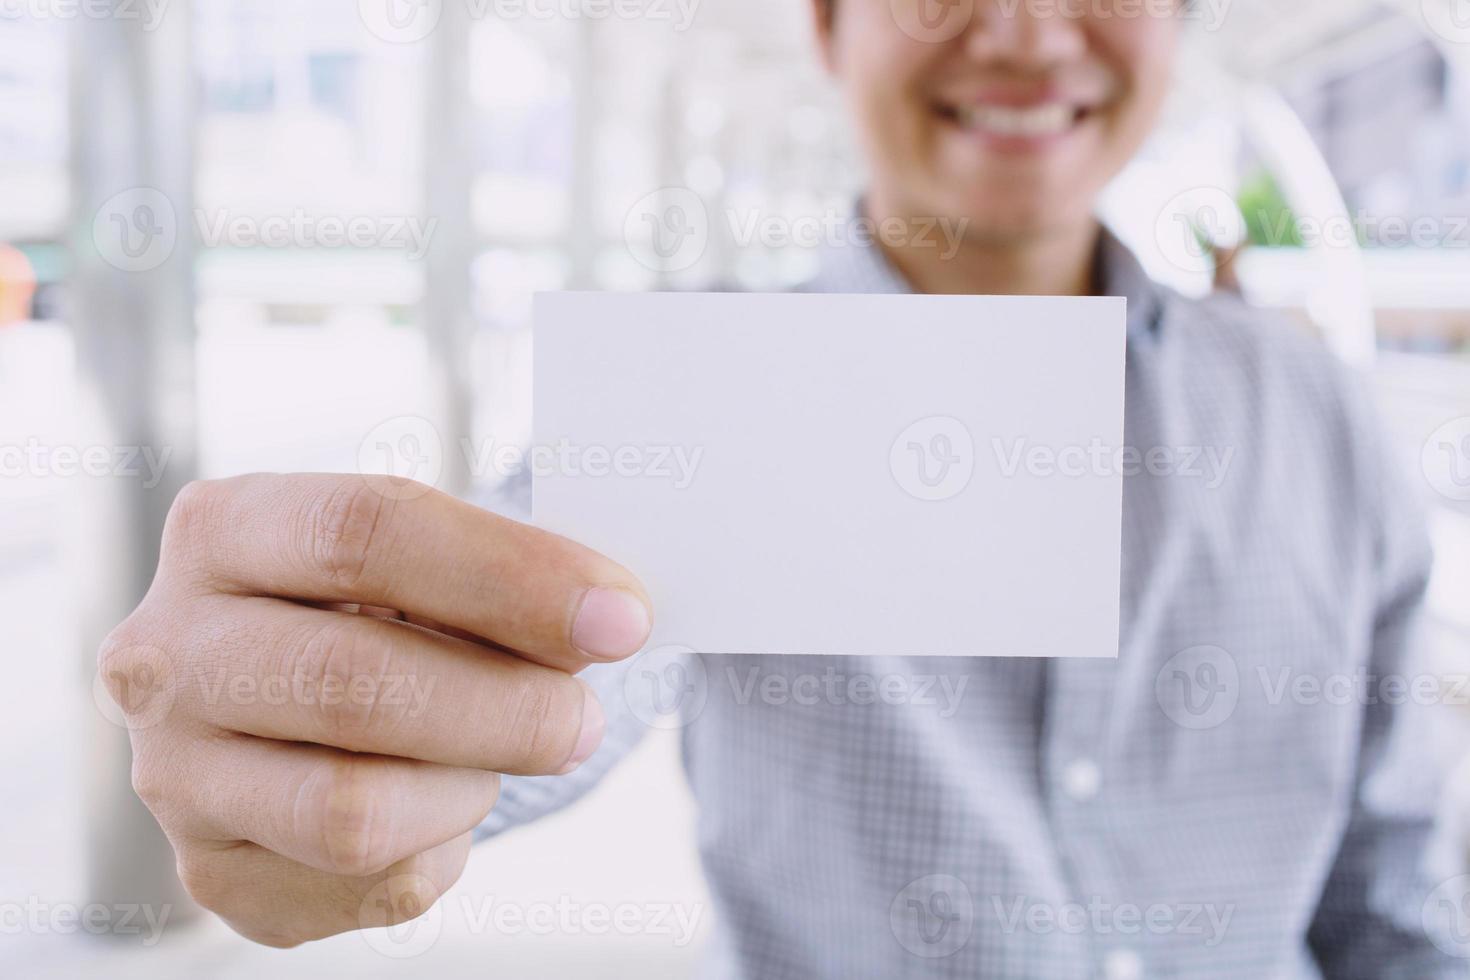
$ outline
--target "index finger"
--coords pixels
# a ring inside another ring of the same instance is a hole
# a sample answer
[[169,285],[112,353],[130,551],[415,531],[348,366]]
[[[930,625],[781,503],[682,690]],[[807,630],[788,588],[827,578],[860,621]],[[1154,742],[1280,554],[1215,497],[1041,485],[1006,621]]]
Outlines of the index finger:
[[484,510],[432,489],[420,494],[381,494],[362,476],[315,474],[284,476],[259,475],[189,484],[174,503],[164,541],[165,552],[204,572],[219,591],[317,601],[356,602],[402,610],[479,636],[539,663],[571,670],[632,655],[645,643],[651,624],[651,608],[641,584],[626,568],[576,542]]

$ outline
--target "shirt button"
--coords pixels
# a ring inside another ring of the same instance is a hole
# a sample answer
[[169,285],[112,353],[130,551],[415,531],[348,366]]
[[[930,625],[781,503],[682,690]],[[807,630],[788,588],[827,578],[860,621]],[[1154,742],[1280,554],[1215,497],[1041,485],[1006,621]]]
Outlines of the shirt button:
[[1093,760],[1086,758],[1079,758],[1068,764],[1064,769],[1062,775],[1062,787],[1067,796],[1078,802],[1085,802],[1094,798],[1100,789],[1101,779],[1101,772],[1098,766]]
[[1143,973],[1143,965],[1141,959],[1137,953],[1128,949],[1116,949],[1109,952],[1104,959],[1104,973],[1107,980],[1141,980]]

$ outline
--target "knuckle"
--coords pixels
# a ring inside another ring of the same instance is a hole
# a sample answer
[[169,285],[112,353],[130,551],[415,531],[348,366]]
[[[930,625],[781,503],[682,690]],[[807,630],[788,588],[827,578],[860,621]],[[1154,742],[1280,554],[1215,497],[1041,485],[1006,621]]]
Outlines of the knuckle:
[[297,692],[306,709],[314,713],[317,730],[323,739],[334,744],[357,737],[368,731],[390,735],[401,720],[379,696],[388,683],[393,661],[392,652],[383,640],[368,634],[365,623],[348,620],[313,629],[296,655],[287,679],[292,690]]
[[561,765],[573,751],[580,730],[581,688],[571,676],[561,678],[548,673],[526,672],[513,689],[510,711],[506,715],[508,727],[504,734],[513,753],[532,768],[552,770]]
[[279,915],[271,915],[272,898],[249,889],[243,889],[239,874],[215,859],[209,849],[185,845],[176,850],[176,873],[186,892],[201,907],[219,916],[238,934],[255,943],[276,948],[289,948],[299,945],[308,938]]
[[207,538],[210,530],[218,524],[230,493],[223,482],[196,480],[185,485],[175,497],[166,519],[163,540],[163,553],[165,557],[193,551]]
[[209,911],[219,913],[225,910],[230,897],[239,886],[232,875],[227,875],[217,863],[211,860],[207,851],[186,845],[176,848],[176,869],[179,880],[190,897],[198,904]]
[[346,595],[365,578],[382,546],[382,528],[393,504],[391,500],[376,491],[365,481],[345,478],[320,493],[307,505],[306,528],[309,558],[331,583],[344,589]]
[[162,808],[167,796],[168,780],[153,753],[148,750],[146,744],[135,746],[130,773],[131,784],[134,792],[156,816]]
[[199,816],[189,776],[180,762],[179,746],[168,741],[162,742],[152,735],[142,736],[134,732],[132,758],[129,775],[133,791],[164,830],[185,830],[196,822]]
[[120,700],[124,694],[125,681],[139,666],[138,659],[145,640],[145,633],[136,623],[136,613],[112,630],[104,639],[99,647],[97,658],[97,669],[107,689],[115,700]]
[[129,729],[152,727],[167,720],[179,691],[177,653],[160,642],[162,632],[151,617],[145,618],[141,607],[126,620],[113,629],[100,644],[97,656],[97,677]]
[[381,871],[393,862],[394,812],[388,801],[392,799],[391,788],[383,785],[385,776],[383,768],[369,760],[345,759],[326,763],[315,772],[303,801],[308,810],[306,819],[318,843],[323,866],[332,873],[359,878]]
[[418,918],[426,913],[440,898],[446,889],[424,874],[410,870],[392,876],[373,888],[363,906],[360,923],[364,928],[400,925]]

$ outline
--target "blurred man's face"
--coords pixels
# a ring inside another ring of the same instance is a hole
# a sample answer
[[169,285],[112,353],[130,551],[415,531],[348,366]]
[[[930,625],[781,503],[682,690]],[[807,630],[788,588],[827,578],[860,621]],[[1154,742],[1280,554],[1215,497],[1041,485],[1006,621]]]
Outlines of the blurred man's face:
[[901,215],[967,217],[971,236],[1000,243],[1044,235],[1089,221],[1096,195],[1136,151],[1153,124],[1168,86],[1179,29],[1177,12],[1159,0],[835,0],[821,32],[824,56],[851,103],[871,171],[870,202],[875,210]]

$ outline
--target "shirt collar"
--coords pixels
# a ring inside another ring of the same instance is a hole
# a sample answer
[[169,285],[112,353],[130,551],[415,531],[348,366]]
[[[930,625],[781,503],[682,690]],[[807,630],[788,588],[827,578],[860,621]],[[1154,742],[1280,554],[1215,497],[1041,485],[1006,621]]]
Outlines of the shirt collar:
[[1095,280],[1101,284],[1101,295],[1122,297],[1127,300],[1127,328],[1130,338],[1140,339],[1157,335],[1163,316],[1166,294],[1165,289],[1151,279],[1135,255],[1111,230],[1103,227],[1096,257],[1097,267]]
[[[1130,339],[1142,339],[1156,334],[1162,317],[1164,295],[1162,287],[1151,280],[1135,256],[1111,231],[1103,227],[1096,257],[1096,281],[1102,284],[1101,295],[1124,297],[1127,301],[1127,328]],[[841,293],[876,293],[909,294],[913,290],[876,243],[862,244],[831,245],[822,252],[818,276],[806,287],[810,291]]]

